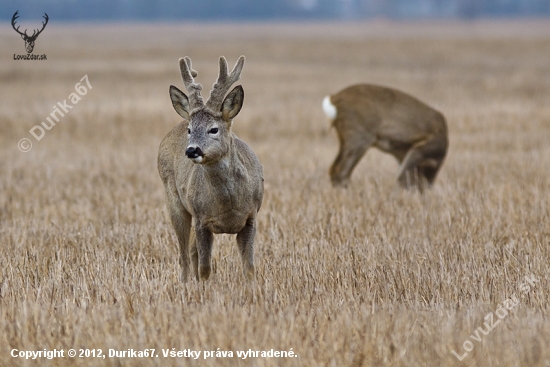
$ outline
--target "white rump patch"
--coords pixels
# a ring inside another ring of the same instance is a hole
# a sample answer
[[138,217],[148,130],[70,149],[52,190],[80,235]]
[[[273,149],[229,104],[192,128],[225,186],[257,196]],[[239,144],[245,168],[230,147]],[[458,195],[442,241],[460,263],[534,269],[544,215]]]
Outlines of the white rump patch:
[[335,106],[331,103],[330,98],[330,96],[325,96],[327,97],[324,97],[322,105],[325,115],[332,121],[336,118],[337,114],[337,110]]

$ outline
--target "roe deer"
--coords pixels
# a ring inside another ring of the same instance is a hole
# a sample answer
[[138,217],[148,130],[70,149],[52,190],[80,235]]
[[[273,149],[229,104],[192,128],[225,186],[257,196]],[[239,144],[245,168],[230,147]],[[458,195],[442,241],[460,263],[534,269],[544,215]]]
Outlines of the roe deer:
[[242,259],[244,275],[251,280],[254,276],[254,240],[256,229],[256,217],[261,205],[263,196],[263,169],[254,152],[231,131],[232,120],[240,111],[244,98],[244,90],[239,84],[223,99],[229,89],[240,77],[245,59],[242,55],[229,75],[227,71],[227,60],[222,56],[219,60],[219,76],[205,105],[201,96],[202,85],[194,82],[197,73],[191,67],[191,59],[187,57],[179,59],[181,75],[189,97],[174,86],[170,86],[170,95],[174,109],[184,120],[168,133],[160,144],[158,159],[158,169],[165,188],[166,202],[172,224],[178,238],[183,281],[187,281],[191,259],[196,279],[209,279],[211,271],[211,255],[214,233],[224,233],[237,234],[236,239]]
[[405,188],[415,187],[422,192],[425,187],[432,185],[446,155],[448,143],[448,133],[445,119],[442,114],[409,95],[391,88],[366,84],[361,84],[348,87],[333,95],[324,97],[322,107],[337,132],[340,144],[339,152],[330,169],[330,175],[333,185],[347,185],[353,169],[369,147],[373,146],[394,156],[400,164],[398,182]]

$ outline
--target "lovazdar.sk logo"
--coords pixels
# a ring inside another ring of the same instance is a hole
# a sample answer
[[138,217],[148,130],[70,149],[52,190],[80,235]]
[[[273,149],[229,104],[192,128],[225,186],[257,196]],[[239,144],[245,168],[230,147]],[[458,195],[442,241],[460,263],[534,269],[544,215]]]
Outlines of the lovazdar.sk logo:
[[39,30],[34,28],[33,34],[29,36],[26,28],[24,32],[19,31],[20,26],[16,26],[16,20],[19,18],[18,11],[16,11],[13,16],[11,22],[13,28],[21,37],[24,40],[27,53],[26,55],[18,55],[14,54],[14,60],[47,60],[46,54],[38,55],[32,54],[35,45],[35,41],[45,28],[48,23],[49,19],[47,13],[43,13],[46,14],[42,17],[46,20],[42,22],[42,28]]

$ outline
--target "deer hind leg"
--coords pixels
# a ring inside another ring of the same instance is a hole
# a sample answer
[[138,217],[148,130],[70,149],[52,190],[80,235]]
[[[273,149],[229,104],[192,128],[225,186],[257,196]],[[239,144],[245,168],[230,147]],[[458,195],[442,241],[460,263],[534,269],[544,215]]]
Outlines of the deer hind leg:
[[434,181],[438,171],[441,166],[446,153],[446,144],[434,139],[427,141],[423,141],[414,145],[406,154],[401,164],[398,177],[398,180],[402,187],[408,188],[416,188],[422,192],[425,188],[430,187]]
[[243,228],[237,235],[237,242],[241,256],[243,265],[243,272],[246,278],[250,280],[254,278],[255,269],[254,266],[254,241],[256,230],[255,219],[248,219],[246,224]]
[[180,253],[180,257],[179,261],[182,269],[182,281],[187,281],[190,266],[189,249],[189,242],[192,217],[185,209],[181,203],[175,186],[169,184],[166,188],[166,204],[172,225],[176,233],[179,245]]
[[348,183],[353,170],[368,148],[374,144],[375,140],[374,136],[363,136],[354,132],[344,135],[338,131],[340,146],[339,152],[330,169],[330,173],[331,181],[334,186],[347,186]]
[[193,258],[197,257],[198,261],[197,260],[198,266],[197,265],[198,272],[198,278],[203,280],[207,280],[210,276],[211,272],[211,257],[213,241],[213,234],[210,230],[203,226],[198,223],[195,224],[196,247],[197,255],[193,254]]

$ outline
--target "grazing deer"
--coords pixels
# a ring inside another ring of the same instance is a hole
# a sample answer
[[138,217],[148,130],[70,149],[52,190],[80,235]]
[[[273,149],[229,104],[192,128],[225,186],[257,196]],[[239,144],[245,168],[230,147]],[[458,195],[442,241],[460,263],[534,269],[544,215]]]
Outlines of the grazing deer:
[[11,22],[13,28],[16,32],[20,34],[25,43],[26,50],[29,55],[33,51],[36,39],[45,28],[49,20],[47,13],[43,17],[45,20],[45,22],[42,22],[43,25],[41,30],[35,30],[31,36],[27,35],[27,29],[24,33],[19,31],[20,26],[16,26],[16,19],[19,18],[18,11],[16,11],[13,16]]
[[448,143],[448,134],[445,119],[442,114],[411,96],[397,90],[375,85],[362,84],[350,86],[333,95],[324,97],[322,107],[336,129],[340,143],[340,150],[330,169],[330,175],[333,185],[347,186],[353,169],[369,147],[373,146],[394,156],[400,164],[398,182],[405,188],[415,187],[421,191],[426,187],[432,185],[446,155]]
[[222,56],[219,60],[219,76],[211,91],[208,101],[204,104],[201,95],[202,86],[193,81],[197,74],[192,68],[191,59],[187,57],[179,59],[181,75],[189,97],[174,86],[170,86],[170,96],[174,109],[185,120],[170,131],[160,144],[158,159],[158,169],[165,188],[166,202],[172,224],[178,238],[183,279],[187,280],[191,258],[196,278],[206,280],[210,277],[213,234],[224,233],[237,234],[236,239],[242,259],[245,276],[250,279],[254,277],[254,240],[256,229],[256,217],[261,205],[263,196],[263,169],[254,152],[231,131],[232,120],[240,112],[244,98],[243,86],[237,86],[223,99],[229,89],[240,77],[245,59],[242,55],[229,75],[227,71],[227,60]]

